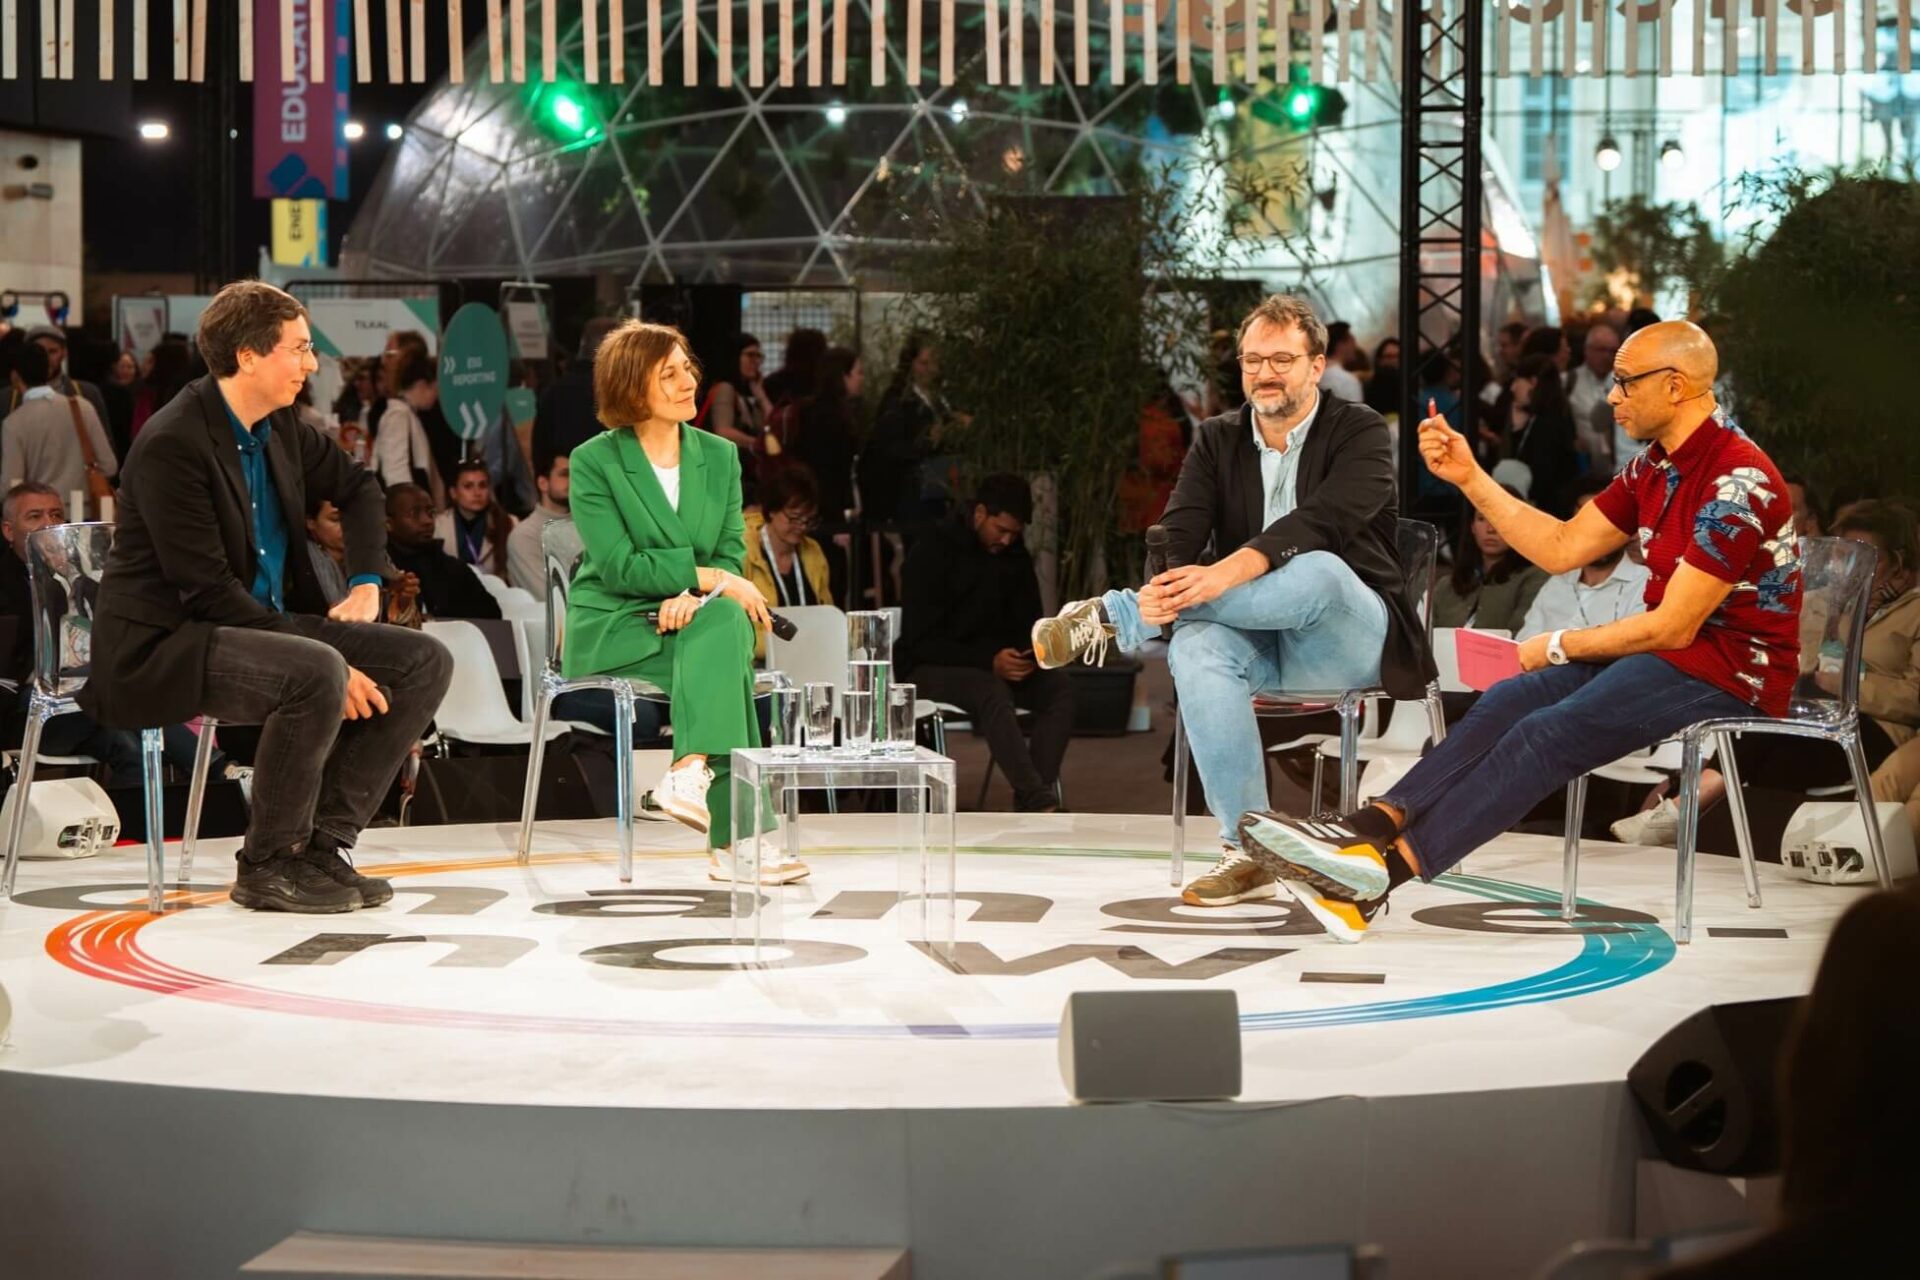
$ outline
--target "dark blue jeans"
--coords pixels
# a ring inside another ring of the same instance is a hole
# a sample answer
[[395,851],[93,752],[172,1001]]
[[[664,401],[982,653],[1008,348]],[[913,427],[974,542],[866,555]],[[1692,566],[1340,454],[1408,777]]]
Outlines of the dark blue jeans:
[[1654,654],[1638,654],[1606,664],[1573,663],[1512,678],[1495,685],[1425,758],[1383,799],[1406,814],[1403,832],[1427,879],[1441,874],[1486,842],[1511,828],[1540,802],[1574,778],[1706,719],[1755,714],[1745,701],[1681,671]]

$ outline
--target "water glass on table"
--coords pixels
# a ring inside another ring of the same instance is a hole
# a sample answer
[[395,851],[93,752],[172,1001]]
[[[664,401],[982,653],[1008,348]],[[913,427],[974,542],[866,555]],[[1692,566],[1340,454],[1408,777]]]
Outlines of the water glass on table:
[[916,743],[916,715],[917,689],[912,683],[892,683],[888,687],[885,726],[887,752],[896,755],[913,755]]
[[809,750],[818,751],[830,750],[834,744],[835,688],[830,682],[811,682],[805,685],[805,714],[806,722],[805,745]]
[[848,689],[843,696],[843,745],[852,755],[865,755],[870,753],[874,740],[876,701],[872,691]]
[[802,746],[805,703],[803,691],[790,685],[775,687],[770,693],[770,745],[775,755],[786,756],[798,755]]

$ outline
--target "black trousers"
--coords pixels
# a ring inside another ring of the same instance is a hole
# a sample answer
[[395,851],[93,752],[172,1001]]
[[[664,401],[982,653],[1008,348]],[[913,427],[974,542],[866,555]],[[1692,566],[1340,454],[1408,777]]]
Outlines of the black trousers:
[[[1798,791],[1851,784],[1852,777],[1845,755],[1834,743],[1777,734],[1755,734],[1734,738],[1734,749],[1743,785],[1786,791]],[[1893,751],[1895,745],[1880,724],[1863,714],[1859,718],[1859,738],[1869,771],[1879,767]]]
[[[985,738],[995,764],[1007,774],[1014,791],[1016,807],[1023,811],[1037,811],[1055,803],[1054,787],[1073,727],[1072,679],[1062,670],[1037,670],[1023,680],[1009,684],[987,669],[922,665],[915,668],[911,677],[921,698],[954,704],[968,713],[977,734]],[[1023,735],[1015,711],[1016,706],[1031,711],[1030,735]]]
[[[348,624],[308,615],[287,615],[294,632],[217,627],[208,651],[202,712],[225,723],[262,726],[254,764],[252,818],[240,858],[254,862],[304,847],[314,834],[323,833],[344,849],[352,847],[438,708],[452,676],[452,657],[443,645],[419,632],[381,624]],[[390,710],[358,721],[343,720],[349,666],[360,671],[386,691]]]

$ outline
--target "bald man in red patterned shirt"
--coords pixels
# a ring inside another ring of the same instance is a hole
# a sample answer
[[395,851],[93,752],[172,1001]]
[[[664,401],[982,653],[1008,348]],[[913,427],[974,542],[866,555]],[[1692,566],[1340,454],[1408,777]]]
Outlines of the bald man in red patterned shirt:
[[1416,876],[1432,879],[1514,823],[1575,777],[1708,718],[1785,714],[1799,667],[1800,568],[1787,489],[1771,459],[1723,415],[1712,393],[1718,357],[1708,335],[1688,322],[1665,322],[1637,331],[1616,353],[1609,401],[1617,424],[1644,448],[1594,501],[1564,522],[1509,495],[1478,466],[1468,441],[1436,415],[1420,424],[1420,448],[1429,471],[1456,486],[1518,552],[1551,573],[1579,567],[1637,540],[1650,570],[1644,613],[1606,624],[1533,637],[1519,646],[1522,675],[1493,686],[1459,725],[1379,802],[1335,820],[1303,821],[1272,813],[1249,814],[1241,827],[1245,846],[1338,939],[1358,942],[1394,887]]

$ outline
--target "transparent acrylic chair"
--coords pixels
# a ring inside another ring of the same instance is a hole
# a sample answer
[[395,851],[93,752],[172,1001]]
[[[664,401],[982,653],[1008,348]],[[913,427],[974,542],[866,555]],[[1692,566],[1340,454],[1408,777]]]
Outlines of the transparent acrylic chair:
[[[1362,714],[1368,701],[1389,696],[1378,686],[1351,690],[1305,691],[1255,695],[1252,701],[1256,718],[1274,718],[1337,711],[1341,724],[1340,787],[1342,811],[1356,808],[1359,779],[1358,741]],[[1407,571],[1407,583],[1414,592],[1431,646],[1432,619],[1431,596],[1440,537],[1438,528],[1426,522],[1400,519],[1396,531],[1398,558]],[[1188,779],[1188,745],[1183,713],[1175,716],[1173,768],[1173,836],[1169,879],[1175,887],[1183,883]],[[1439,743],[1446,733],[1438,680],[1429,683],[1423,699],[1433,742]]]
[[[49,719],[78,710],[77,695],[85,683],[90,666],[92,617],[99,587],[113,543],[115,526],[107,522],[56,525],[28,535],[28,568],[32,594],[35,662],[17,780],[18,789],[0,884],[0,899],[12,899],[40,738]],[[163,910],[164,854],[162,730],[152,727],[141,732],[142,768],[147,838],[148,910],[157,914]],[[203,722],[189,794],[187,820],[181,856],[180,879],[183,889],[188,881],[196,829],[202,805],[215,725],[211,720]]]
[[[585,552],[576,525],[568,518],[548,521],[541,530],[545,564],[546,656],[538,674],[517,859],[524,866],[530,861],[532,835],[549,720],[554,699],[564,693],[582,690],[609,690],[615,702],[614,731],[619,878],[624,883],[632,880],[632,835],[635,807],[633,792],[633,714],[636,700],[670,705],[670,691],[640,679],[610,675],[564,676],[562,669],[566,611],[571,581]],[[756,695],[784,686],[786,679],[779,671],[756,674]],[[636,617],[634,625],[648,625]]]
[[[1806,538],[1801,543],[1803,582],[1800,622],[1801,666],[1787,715],[1779,719],[1758,715],[1706,720],[1690,726],[1679,735],[1681,795],[1677,846],[1675,940],[1683,944],[1690,941],[1702,765],[1709,746],[1716,747],[1739,851],[1749,907],[1761,906],[1757,867],[1732,740],[1738,733],[1779,734],[1833,742],[1845,753],[1868,834],[1869,853],[1881,888],[1890,888],[1892,881],[1859,736],[1858,691],[1864,633],[1870,616],[1876,553],[1871,546],[1840,538]],[[1584,798],[1584,777],[1569,784],[1568,824],[1565,836],[1562,917],[1571,921],[1576,914],[1580,816],[1577,801]]]

